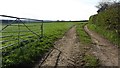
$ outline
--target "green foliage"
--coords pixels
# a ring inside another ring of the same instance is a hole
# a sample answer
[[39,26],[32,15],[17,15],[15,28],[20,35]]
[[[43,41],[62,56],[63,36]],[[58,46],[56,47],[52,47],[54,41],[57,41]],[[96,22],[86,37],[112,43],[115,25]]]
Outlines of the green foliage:
[[101,27],[99,27],[94,24],[88,24],[89,29],[90,29],[97,32],[105,37],[115,44],[118,45],[120,45],[120,41],[119,43],[120,39],[119,37],[118,39],[118,36],[115,32],[110,30],[106,30]]
[[89,21],[89,23],[95,24],[97,16],[97,14],[95,15],[90,16]]
[[120,23],[119,22],[120,18],[119,14],[120,15],[119,11],[120,9],[120,5],[116,5],[118,6],[111,6],[104,11],[103,11],[98,14],[91,16],[89,20],[89,28],[96,31],[104,36],[112,42],[118,45],[120,45],[120,41],[119,43],[120,39]]

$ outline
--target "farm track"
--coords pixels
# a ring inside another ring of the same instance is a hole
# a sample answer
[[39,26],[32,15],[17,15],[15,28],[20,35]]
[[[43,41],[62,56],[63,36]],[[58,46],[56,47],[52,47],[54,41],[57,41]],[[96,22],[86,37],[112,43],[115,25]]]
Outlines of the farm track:
[[53,51],[51,52],[47,58],[40,66],[39,66],[35,68],[39,68],[41,65],[41,67],[48,66],[56,67],[61,66],[79,66],[81,61],[79,60],[82,56],[80,52],[81,52],[80,49],[80,44],[76,35],[77,35],[76,32],[76,26],[73,26],[68,32],[67,31],[65,35],[61,40],[60,38],[57,42],[56,40]]
[[94,43],[93,46],[93,51],[94,49],[93,53],[100,61],[100,65],[103,66],[118,66],[118,47],[115,45],[111,43],[109,43],[111,42],[101,36],[95,32],[88,29],[87,26],[87,24],[84,28],[86,32],[90,35],[93,43]]
[[[87,54],[86,52],[88,51],[89,52],[100,60],[99,61],[100,66],[118,66],[118,48],[107,40],[107,39],[104,38],[95,32],[92,31],[87,28],[87,26],[84,27],[84,30],[88,33],[91,38],[93,43],[92,47],[88,46],[87,47],[79,41],[79,40],[76,33],[76,26],[75,26],[73,27],[65,33],[65,34],[62,39],[57,40],[54,44],[55,44],[53,49],[49,53],[44,61],[35,66],[35,68],[41,68],[47,66],[51,66],[55,68],[59,67],[60,66],[74,66],[72,67],[79,66],[84,66],[86,62],[84,63],[83,59],[85,55],[85,53]],[[88,47],[89,48],[87,51],[84,49]]]

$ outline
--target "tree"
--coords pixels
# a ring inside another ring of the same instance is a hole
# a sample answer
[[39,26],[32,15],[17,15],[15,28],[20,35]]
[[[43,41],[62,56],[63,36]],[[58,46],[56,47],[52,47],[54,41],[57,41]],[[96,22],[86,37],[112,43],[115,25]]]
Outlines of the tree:
[[95,7],[98,8],[98,12],[97,10],[98,13],[103,11],[107,9],[109,6],[116,5],[118,3],[120,3],[120,2],[117,2],[117,0],[106,0],[99,2],[99,4]]

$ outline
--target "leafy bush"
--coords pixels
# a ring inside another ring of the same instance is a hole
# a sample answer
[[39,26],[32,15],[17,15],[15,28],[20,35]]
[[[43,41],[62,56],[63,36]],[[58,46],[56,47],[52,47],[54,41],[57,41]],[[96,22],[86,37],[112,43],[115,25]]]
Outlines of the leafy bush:
[[90,28],[96,30],[96,31],[104,36],[114,43],[118,45],[120,45],[119,41],[120,41],[119,37],[120,39],[120,21],[119,23],[120,18],[120,14],[119,9],[120,11],[120,5],[118,4],[119,5],[115,5],[111,6],[104,11],[101,12],[97,14],[90,17],[89,20],[89,24],[92,26],[89,26]]

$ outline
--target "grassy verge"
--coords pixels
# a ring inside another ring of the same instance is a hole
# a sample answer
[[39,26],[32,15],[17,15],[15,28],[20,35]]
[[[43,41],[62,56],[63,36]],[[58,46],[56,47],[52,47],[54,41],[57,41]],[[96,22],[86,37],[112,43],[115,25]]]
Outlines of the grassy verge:
[[98,61],[95,56],[88,54],[86,56],[85,54],[83,61],[84,59],[87,63],[86,62],[85,66],[98,66]]
[[120,46],[120,38],[118,38],[118,34],[115,34],[117,33],[111,30],[107,30],[103,27],[99,27],[94,24],[88,24],[88,28],[92,30],[97,32],[106,38],[113,43],[119,46]]
[[83,26],[87,24],[83,23],[80,23],[78,24],[77,25],[77,32],[80,39],[80,42],[84,44],[91,44],[91,39],[88,35],[84,30],[83,28],[85,27]]
[[[88,53],[91,47],[91,42],[92,44],[90,36],[84,31],[84,25],[87,25],[84,23],[78,23],[76,29],[77,27],[77,33],[80,40],[80,43],[84,44],[82,45],[81,46],[81,50],[83,51],[87,50],[86,51],[84,56],[83,59],[86,63],[85,62],[85,66],[98,66],[98,62],[99,63],[96,57],[94,56],[90,53]],[[90,48],[86,50],[87,49],[84,48]],[[82,49],[82,47],[83,47],[83,48]]]

